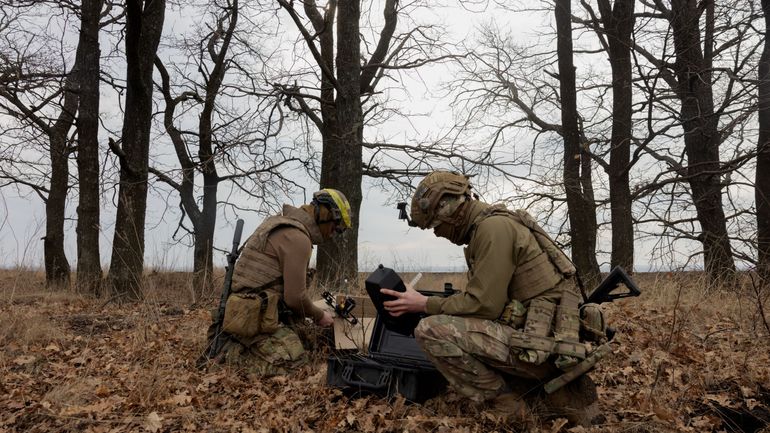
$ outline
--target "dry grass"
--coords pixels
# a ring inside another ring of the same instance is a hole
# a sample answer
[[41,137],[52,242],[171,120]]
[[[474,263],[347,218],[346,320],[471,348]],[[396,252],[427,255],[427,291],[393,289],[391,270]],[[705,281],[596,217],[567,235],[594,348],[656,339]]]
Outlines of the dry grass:
[[[0,270],[0,432],[31,431],[244,431],[434,431],[504,431],[509,429],[451,392],[420,405],[408,405],[402,399],[388,400],[371,397],[351,399],[325,385],[325,348],[313,352],[314,363],[288,377],[262,378],[227,369],[204,371],[196,370],[193,363],[204,347],[204,334],[209,321],[208,309],[216,305],[218,293],[212,293],[207,306],[191,309],[190,275],[183,273],[149,273],[144,303],[120,306],[103,299],[89,299],[76,294],[45,291],[40,273]],[[709,288],[701,274],[639,274],[634,277],[644,293],[640,298],[621,301],[606,307],[612,325],[618,328],[614,356],[602,362],[592,376],[599,384],[600,402],[607,419],[590,432],[681,432],[753,431],[767,424],[770,409],[770,337],[758,314],[757,298],[767,300],[768,292],[757,294],[745,280],[729,288]],[[447,281],[457,288],[465,287],[465,275],[424,273],[416,288],[440,290]],[[554,433],[569,430],[557,420],[543,420],[529,431]],[[406,282],[415,274],[403,273]],[[364,274],[358,286],[362,294]]]

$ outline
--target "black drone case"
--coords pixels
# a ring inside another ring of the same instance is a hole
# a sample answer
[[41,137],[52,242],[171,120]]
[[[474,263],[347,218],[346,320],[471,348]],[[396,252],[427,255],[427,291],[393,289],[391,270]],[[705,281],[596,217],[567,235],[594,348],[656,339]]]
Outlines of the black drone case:
[[[372,394],[390,397],[401,394],[406,400],[421,403],[446,389],[447,381],[428,359],[413,337],[414,328],[421,317],[415,314],[404,325],[381,309],[382,299],[375,299],[370,290],[370,279],[374,279],[384,287],[395,288],[403,283],[396,273],[381,266],[367,280],[367,290],[378,309],[367,354],[334,352],[327,360],[327,385],[340,388],[353,395]],[[446,296],[452,293],[448,290],[444,292],[436,292],[420,291],[426,296]]]

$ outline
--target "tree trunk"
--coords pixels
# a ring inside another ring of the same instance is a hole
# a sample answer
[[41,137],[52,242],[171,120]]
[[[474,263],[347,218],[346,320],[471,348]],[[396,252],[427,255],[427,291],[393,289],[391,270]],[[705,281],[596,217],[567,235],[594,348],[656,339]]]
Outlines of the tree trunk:
[[[766,38],[758,67],[758,77],[759,81],[758,94],[759,135],[757,149],[757,161],[755,187],[755,195],[757,218],[757,227],[758,271],[765,281],[770,280],[770,43]],[[770,31],[770,0],[761,0],[765,23],[765,35]]]
[[194,302],[198,302],[204,294],[211,291],[213,287],[213,241],[217,214],[217,194],[219,179],[213,157],[211,145],[211,113],[204,110],[201,116],[200,132],[201,132],[200,156],[206,155],[206,159],[202,161],[201,167],[203,175],[203,202],[202,209],[198,214],[198,223],[194,224],[195,234],[194,263],[194,273],[193,284],[195,297]]
[[[699,18],[700,14],[695,0],[672,0],[671,5],[671,24],[673,32],[676,55],[675,70],[678,84],[677,93],[681,103],[681,118],[688,161],[687,173],[698,220],[701,226],[701,233],[699,237],[703,245],[705,268],[713,282],[724,281],[734,277],[735,269],[722,203],[720,175],[718,119],[714,112],[711,76],[709,68],[710,59],[704,58],[701,49]],[[708,35],[707,40],[713,39]]]
[[634,247],[632,209],[632,202],[629,184],[629,175],[630,147],[632,128],[632,82],[631,39],[634,23],[634,0],[616,0],[612,9],[609,0],[598,0],[599,8],[609,46],[609,56],[612,72],[613,106],[609,178],[612,237],[611,267],[620,266],[633,272]]
[[139,299],[143,296],[141,290],[144,252],[144,226],[146,209],[150,131],[152,114],[153,64],[162,31],[165,8],[165,0],[149,0],[143,5],[142,0],[127,0],[125,37],[127,69],[126,96],[124,123],[122,131],[120,185],[116,222],[110,270],[110,285],[115,294],[126,299]]
[[359,23],[360,17],[360,0],[345,0],[338,3],[337,26],[337,55],[336,59],[338,91],[336,100],[337,134],[324,149],[321,176],[321,187],[336,188],[343,192],[349,200],[352,210],[353,227],[342,235],[319,246],[317,263],[319,282],[331,287],[341,287],[345,279],[354,285],[357,277],[357,246],[359,222],[358,217],[362,199],[361,186],[363,173],[362,168],[362,147],[363,117],[360,99],[360,82],[361,76]]
[[214,206],[208,205],[204,205],[204,212],[201,214],[200,223],[195,225],[194,258],[193,289],[194,298],[193,303],[196,303],[203,299],[204,295],[211,292],[213,288],[213,255],[214,235],[216,220],[216,192],[213,193],[214,202]]
[[555,16],[557,31],[557,49],[560,86],[561,111],[564,145],[564,168],[563,177],[568,207],[570,225],[572,258],[586,285],[592,287],[598,284],[600,277],[595,248],[597,228],[593,190],[591,184],[591,167],[590,158],[581,149],[581,134],[579,129],[576,99],[576,83],[572,41],[570,0],[557,0],[555,7]]
[[51,178],[50,189],[46,202],[46,231],[44,239],[44,256],[46,279],[46,285],[50,288],[65,288],[69,286],[70,280],[70,267],[64,251],[64,225],[66,198],[68,189],[68,151],[66,141],[66,130],[64,134],[54,133],[50,137]]
[[68,159],[70,151],[68,147],[67,138],[75,118],[75,114],[78,106],[78,95],[74,88],[78,71],[78,61],[67,76],[64,85],[64,99],[60,113],[53,125],[47,132],[50,144],[51,172],[51,182],[50,189],[46,202],[46,234],[44,238],[44,258],[46,274],[46,285],[50,287],[61,288],[70,286],[70,267],[64,251],[64,224],[69,175],[69,163]]
[[99,190],[100,186],[98,141],[99,123],[99,104],[100,100],[99,89],[100,69],[99,22],[102,6],[102,0],[82,0],[81,26],[78,47],[82,54],[78,77],[80,93],[77,123],[79,141],[77,158],[79,190],[77,234],[77,287],[80,292],[95,295],[100,294],[102,273],[99,247],[100,223]]

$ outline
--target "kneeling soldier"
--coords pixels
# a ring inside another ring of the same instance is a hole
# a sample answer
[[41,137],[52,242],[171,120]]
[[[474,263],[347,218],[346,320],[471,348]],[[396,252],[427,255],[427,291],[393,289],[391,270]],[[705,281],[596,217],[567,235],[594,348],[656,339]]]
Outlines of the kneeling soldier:
[[[492,401],[493,409],[509,421],[523,421],[529,408],[521,396],[543,381],[557,377],[579,364],[581,368],[594,361],[580,337],[579,294],[572,280],[576,270],[571,262],[529,214],[523,211],[510,211],[503,206],[486,204],[474,197],[467,177],[453,172],[437,171],[425,177],[418,186],[411,203],[411,225],[433,230],[436,236],[443,237],[458,245],[467,245],[464,252],[469,269],[467,289],[448,297],[426,297],[409,287],[405,293],[382,288],[382,293],[398,298],[383,304],[394,317],[408,312],[427,314],[414,331],[415,338],[430,359],[458,392],[475,401]],[[564,416],[576,423],[587,425],[597,414],[595,386],[586,375],[543,398],[551,414]]]
[[329,327],[334,323],[331,314],[313,305],[307,294],[308,268],[312,247],[351,227],[351,209],[346,197],[339,191],[327,188],[314,193],[312,202],[298,208],[284,204],[282,214],[267,218],[246,241],[234,268],[230,295],[227,300],[222,327],[228,338],[222,349],[222,355],[226,362],[241,366],[259,374],[283,374],[305,363],[308,357],[296,332],[279,318],[279,309],[288,309],[292,318],[311,318],[319,327]]

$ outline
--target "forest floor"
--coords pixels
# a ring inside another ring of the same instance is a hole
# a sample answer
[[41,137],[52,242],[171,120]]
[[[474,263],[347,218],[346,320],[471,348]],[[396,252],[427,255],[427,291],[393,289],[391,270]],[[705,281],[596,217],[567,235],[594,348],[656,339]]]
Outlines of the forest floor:
[[[161,273],[148,276],[146,299],[138,304],[118,305],[106,299],[91,299],[69,292],[46,291],[41,272],[0,270],[0,432],[115,432],[130,431],[169,432],[219,432],[306,431],[478,432],[511,431],[516,427],[503,424],[482,407],[470,405],[451,390],[422,404],[410,404],[402,398],[388,399],[373,397],[353,398],[326,386],[326,350],[313,352],[314,363],[288,376],[263,378],[226,368],[197,370],[194,363],[205,346],[204,334],[210,320],[208,309],[217,304],[213,297],[206,307],[192,309],[187,301],[185,273]],[[591,375],[597,384],[605,422],[592,428],[572,427],[563,419],[545,419],[532,412],[531,432],[770,432],[770,342],[768,294],[749,283],[730,289],[709,289],[699,274],[640,274],[635,277],[644,294],[606,306],[610,323],[618,329],[612,357],[603,360]],[[437,280],[462,276],[440,275]]]

